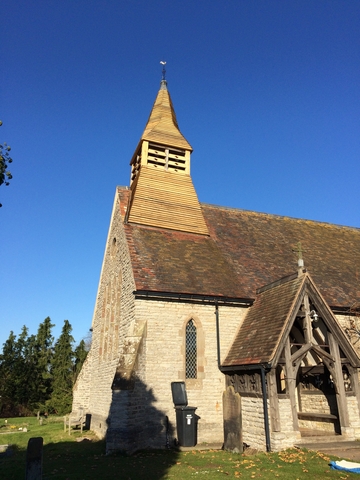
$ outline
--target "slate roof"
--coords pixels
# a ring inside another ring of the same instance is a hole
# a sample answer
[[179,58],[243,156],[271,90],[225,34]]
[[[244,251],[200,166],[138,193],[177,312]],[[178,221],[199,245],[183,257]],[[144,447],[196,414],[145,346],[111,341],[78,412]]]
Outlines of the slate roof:
[[[360,229],[312,221],[202,204],[202,211],[210,233],[209,237],[180,232],[128,224],[125,227],[137,290],[145,290],[157,292],[166,292],[255,299],[257,289],[291,273],[296,269],[297,258],[293,250],[300,240],[304,253],[305,265],[328,304],[333,307],[347,308],[360,299]],[[123,205],[127,203],[128,191],[119,188],[118,192]]]

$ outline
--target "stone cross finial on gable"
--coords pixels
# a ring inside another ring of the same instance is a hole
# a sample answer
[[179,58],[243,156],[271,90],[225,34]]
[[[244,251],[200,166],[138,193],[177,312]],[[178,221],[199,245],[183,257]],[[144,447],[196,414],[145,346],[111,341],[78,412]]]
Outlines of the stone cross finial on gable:
[[296,248],[293,248],[292,251],[296,253],[297,253],[298,259],[298,268],[302,270],[304,266],[304,264],[303,253],[306,252],[306,251],[302,249],[301,243],[300,241],[296,244]]

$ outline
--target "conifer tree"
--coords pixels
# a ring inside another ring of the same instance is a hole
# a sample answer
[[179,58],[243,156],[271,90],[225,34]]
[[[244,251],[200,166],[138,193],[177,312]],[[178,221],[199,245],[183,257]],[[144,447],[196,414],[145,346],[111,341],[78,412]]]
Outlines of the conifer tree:
[[36,387],[34,384],[34,374],[35,370],[33,352],[34,340],[34,336],[28,338],[28,329],[24,325],[18,339],[11,330],[9,337],[3,347],[3,352],[0,356],[0,392],[2,403],[2,409],[9,414],[15,415],[20,414],[26,414],[31,413],[33,393]]
[[31,394],[34,387],[33,383],[34,367],[32,352],[32,341],[33,337],[29,338],[28,335],[28,328],[24,325],[20,334],[15,344],[15,361],[12,376],[12,380],[15,390],[13,399],[17,406],[21,406],[26,411],[31,408],[30,401],[32,395]]
[[75,348],[74,353],[74,384],[81,370],[83,364],[87,356],[88,352],[84,339],[82,339],[77,347]]
[[11,331],[8,338],[3,345],[3,350],[0,356],[0,396],[1,394],[0,412],[7,415],[11,412],[14,403],[13,401],[15,393],[15,385],[12,381],[13,373],[16,361],[16,335]]
[[34,362],[36,366],[36,371],[34,372],[36,379],[35,381],[36,385],[36,393],[34,397],[34,407],[40,409],[44,409],[46,403],[50,398],[52,390],[52,382],[51,367],[53,355],[53,344],[54,338],[51,333],[54,324],[51,323],[50,317],[46,317],[44,321],[39,325],[35,341],[34,356]]
[[25,325],[18,337],[11,331],[9,337],[3,345],[3,350],[0,356],[0,415],[12,416],[20,414],[32,414],[39,410],[43,411],[48,409],[52,412],[62,414],[67,413],[71,410],[72,398],[72,389],[77,377],[86,358],[88,350],[86,343],[82,339],[73,352],[72,345],[74,341],[71,335],[72,328],[68,320],[64,320],[64,325],[60,336],[54,345],[54,339],[51,333],[53,325],[49,316],[39,326],[36,335],[28,336],[28,330]]
[[55,344],[54,353],[51,364],[52,384],[53,391],[52,392],[51,399],[47,402],[48,408],[61,415],[71,412],[72,398],[73,376],[73,355],[72,344],[74,340],[71,334],[72,328],[68,320],[65,320],[60,337],[58,339]]

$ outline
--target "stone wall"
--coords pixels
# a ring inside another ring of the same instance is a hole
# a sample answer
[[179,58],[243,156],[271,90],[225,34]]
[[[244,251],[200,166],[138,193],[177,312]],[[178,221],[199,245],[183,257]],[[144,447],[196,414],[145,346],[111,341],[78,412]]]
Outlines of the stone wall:
[[[135,286],[131,268],[130,257],[120,214],[120,205],[116,193],[115,197],[112,216],[105,251],[92,324],[92,344],[84,370],[80,375],[74,391],[73,411],[77,405],[87,405],[87,412],[91,414],[91,427],[101,438],[105,435],[108,425],[108,420],[113,394],[111,387],[122,350],[128,333],[135,320],[134,313],[134,300],[133,293]],[[91,373],[87,372],[89,367]]]
[[84,412],[89,412],[90,398],[90,393],[92,365],[91,366],[92,355],[88,354],[79,374],[73,389],[73,400],[72,411],[75,412],[82,408],[84,409]]
[[357,398],[355,394],[347,394],[346,397],[349,416],[350,423],[350,427],[354,429],[355,438],[359,439],[360,437],[360,415],[358,403]]
[[262,396],[241,396],[243,431],[243,441],[251,447],[261,451],[266,451],[266,440],[264,422],[264,413]]
[[281,423],[280,429],[281,428],[280,432],[271,432],[271,447],[272,451],[279,451],[294,446],[294,444],[298,443],[301,438],[300,432],[293,430],[293,417],[292,415],[290,399],[288,395],[284,396],[279,396],[278,403],[279,401],[279,408]]
[[[201,417],[198,426],[198,442],[223,442],[222,394],[225,388],[225,376],[219,371],[217,363],[217,344],[215,310],[214,306],[208,305],[148,300],[136,300],[136,315],[137,321],[146,320],[146,333],[139,366],[137,373],[146,387],[151,390],[154,397],[150,410],[154,407],[162,413],[162,425],[168,416],[170,422],[171,442],[176,434],[175,429],[176,425],[175,414],[171,391],[171,381],[185,381],[189,406],[197,407],[196,413]],[[223,360],[246,311],[242,308],[219,306],[220,328],[220,352]],[[198,379],[185,379],[185,326],[191,318],[197,327],[198,352]],[[163,428],[158,441],[152,437],[153,446],[163,446],[165,437]]]
[[301,412],[312,412],[328,414],[331,413],[337,415],[337,402],[335,393],[331,395],[330,394],[326,395],[319,390],[315,392],[301,392]]
[[346,333],[350,341],[350,342],[359,356],[360,356],[360,335],[354,330],[360,331],[360,317],[352,315],[335,315],[339,323]]

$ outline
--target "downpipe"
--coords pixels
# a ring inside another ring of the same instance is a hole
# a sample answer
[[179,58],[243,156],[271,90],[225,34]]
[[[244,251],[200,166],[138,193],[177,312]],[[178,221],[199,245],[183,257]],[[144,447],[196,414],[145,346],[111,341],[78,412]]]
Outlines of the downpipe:
[[219,319],[219,310],[218,303],[216,303],[215,306],[216,324],[217,343],[217,362],[219,370],[221,370],[220,350],[220,338]]

